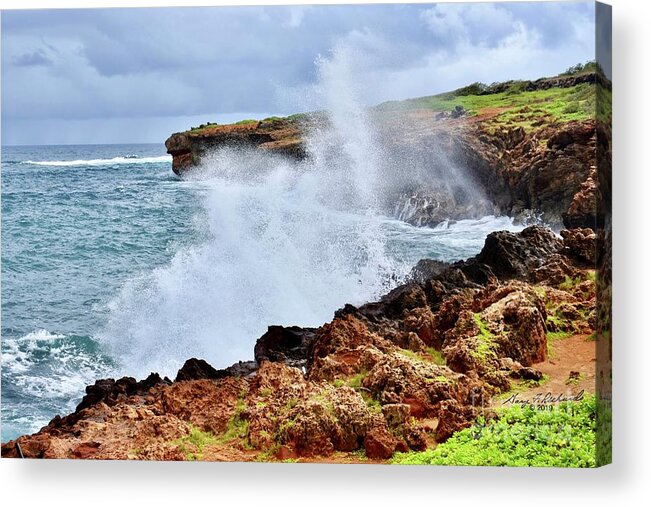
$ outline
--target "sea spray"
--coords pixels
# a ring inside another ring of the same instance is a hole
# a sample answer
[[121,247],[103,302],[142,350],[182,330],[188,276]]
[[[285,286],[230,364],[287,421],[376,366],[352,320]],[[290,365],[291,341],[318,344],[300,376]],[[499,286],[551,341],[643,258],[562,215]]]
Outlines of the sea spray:
[[196,222],[205,238],[199,244],[178,250],[170,264],[127,283],[110,305],[109,320],[101,335],[109,351],[121,360],[126,372],[144,374],[155,369],[171,376],[187,357],[201,356],[217,366],[226,366],[239,359],[250,359],[255,341],[271,325],[319,325],[332,318],[333,311],[348,302],[360,304],[386,292],[406,274],[410,265],[387,253],[377,202],[376,172],[380,162],[378,143],[356,94],[353,79],[354,62],[348,52],[342,50],[318,62],[321,85],[329,107],[328,120],[308,134],[308,159],[301,164],[256,151],[222,149],[203,159],[203,165],[178,184],[191,186],[202,201],[202,210]]
[[361,97],[356,63],[361,54],[339,45],[328,58],[318,58],[319,92],[328,111],[325,119],[307,131],[307,159],[299,163],[251,149],[221,149],[202,158],[202,164],[177,184],[187,186],[202,204],[194,222],[200,239],[196,244],[179,248],[169,264],[129,281],[109,304],[108,322],[99,335],[109,354],[120,362],[124,373],[142,376],[153,370],[171,376],[188,357],[203,357],[218,368],[252,357],[253,346],[269,325],[317,326],[331,319],[335,310],[347,303],[360,304],[378,297],[404,279],[415,261],[406,250],[389,246],[395,227],[382,213],[387,193],[395,191],[392,185],[404,179],[400,172],[402,160],[386,152]]
[[318,93],[327,108],[327,121],[313,129],[308,137],[308,149],[317,167],[330,168],[332,177],[337,179],[332,183],[346,186],[352,193],[354,206],[363,212],[377,214],[377,182],[382,158],[381,147],[365,106],[362,100],[362,90],[358,67],[363,55],[347,46],[340,44],[333,49],[330,58],[319,57],[316,61],[319,79]]
[[[117,298],[110,303],[109,323],[103,333],[106,342],[123,361],[128,371],[161,370],[170,375],[189,356],[201,356],[218,366],[225,366],[237,360],[251,358],[254,342],[271,324],[319,325],[332,317],[333,311],[347,302],[360,303],[379,295],[391,286],[393,274],[405,274],[407,267],[380,250],[380,244],[367,234],[370,229],[378,232],[381,218],[329,206],[319,176],[325,168],[309,166],[296,167],[282,160],[256,153],[224,150],[214,155],[203,169],[181,184],[192,186],[202,200],[202,215],[198,222],[205,239],[200,244],[179,250],[169,265],[128,283]],[[328,192],[336,202],[336,186]]]

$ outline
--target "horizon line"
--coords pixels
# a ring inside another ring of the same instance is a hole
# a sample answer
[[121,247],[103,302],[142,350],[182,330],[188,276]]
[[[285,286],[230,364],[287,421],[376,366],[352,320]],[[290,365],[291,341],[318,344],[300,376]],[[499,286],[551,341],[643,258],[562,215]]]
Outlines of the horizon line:
[[164,146],[164,142],[132,142],[128,143],[122,142],[109,142],[107,143],[59,143],[37,144],[8,144],[0,143],[0,149],[4,148],[23,147],[35,147],[58,146],[98,146],[121,145],[151,145],[160,144]]

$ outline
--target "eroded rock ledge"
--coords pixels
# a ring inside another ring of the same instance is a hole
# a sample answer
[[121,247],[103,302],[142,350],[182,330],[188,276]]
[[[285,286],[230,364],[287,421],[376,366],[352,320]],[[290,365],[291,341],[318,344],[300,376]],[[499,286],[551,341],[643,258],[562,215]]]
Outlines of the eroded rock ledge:
[[305,156],[305,150],[302,129],[302,122],[298,120],[278,119],[264,121],[255,121],[244,124],[222,125],[211,125],[201,128],[173,134],[165,141],[167,152],[173,156],[173,171],[179,175],[191,168],[200,164],[203,156],[213,150],[224,147],[243,148],[258,148],[265,151],[300,159]]
[[2,457],[188,460],[282,460],[290,458],[354,461],[363,453],[366,459],[384,461],[398,451],[427,449],[473,423],[478,416],[493,417],[487,403],[493,395],[508,390],[514,378],[541,379],[535,364],[546,359],[548,332],[591,333],[595,325],[594,233],[588,229],[565,230],[560,239],[547,228],[532,226],[517,234],[499,231],[489,235],[481,252],[474,258],[452,264],[423,260],[414,268],[412,280],[396,288],[379,301],[356,307],[348,305],[336,312],[333,320],[317,329],[273,326],[255,345],[255,359],[219,371],[201,359],[188,359],[173,381],[153,373],[140,383],[131,378],[100,380],[85,389],[87,393],[73,414],[56,417],[36,434],[2,444]]

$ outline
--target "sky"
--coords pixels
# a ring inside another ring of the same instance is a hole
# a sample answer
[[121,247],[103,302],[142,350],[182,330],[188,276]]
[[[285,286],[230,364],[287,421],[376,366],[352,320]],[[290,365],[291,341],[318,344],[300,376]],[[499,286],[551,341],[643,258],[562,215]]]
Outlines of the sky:
[[361,95],[368,105],[390,100],[436,94],[479,81],[489,83],[511,79],[533,79],[558,73],[575,64],[595,59],[595,8],[593,2],[528,2],[524,3],[409,4],[311,6],[23,10],[2,10],[1,28],[2,144],[62,144],[163,142],[172,133],[209,121],[221,123],[320,109],[324,106],[319,84],[318,60],[331,58],[335,48],[346,48],[354,57],[353,66]]

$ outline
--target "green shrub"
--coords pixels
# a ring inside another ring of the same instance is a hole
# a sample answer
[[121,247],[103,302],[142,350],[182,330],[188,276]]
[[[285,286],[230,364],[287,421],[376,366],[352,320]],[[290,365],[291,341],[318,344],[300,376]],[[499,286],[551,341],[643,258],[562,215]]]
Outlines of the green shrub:
[[562,290],[566,291],[570,291],[582,282],[582,278],[579,276],[573,278],[565,274],[565,278],[563,282],[559,285],[559,289]]
[[594,73],[598,71],[598,65],[595,60],[591,60],[584,63],[579,63],[575,65],[568,68],[564,73],[560,74],[560,76],[575,75],[581,74]]
[[479,95],[486,91],[487,87],[484,83],[476,82],[466,86],[458,89],[453,92],[454,96],[458,96]]
[[596,408],[594,395],[580,401],[562,403],[557,406],[526,407],[514,406],[501,410],[497,419],[486,423],[480,418],[475,426],[456,433],[445,442],[430,450],[397,454],[392,461],[398,464],[406,464],[510,466],[559,467],[594,467],[596,450],[595,441],[595,426]]
[[268,122],[276,122],[284,120],[285,118],[277,116],[272,116],[264,119],[261,121]]

